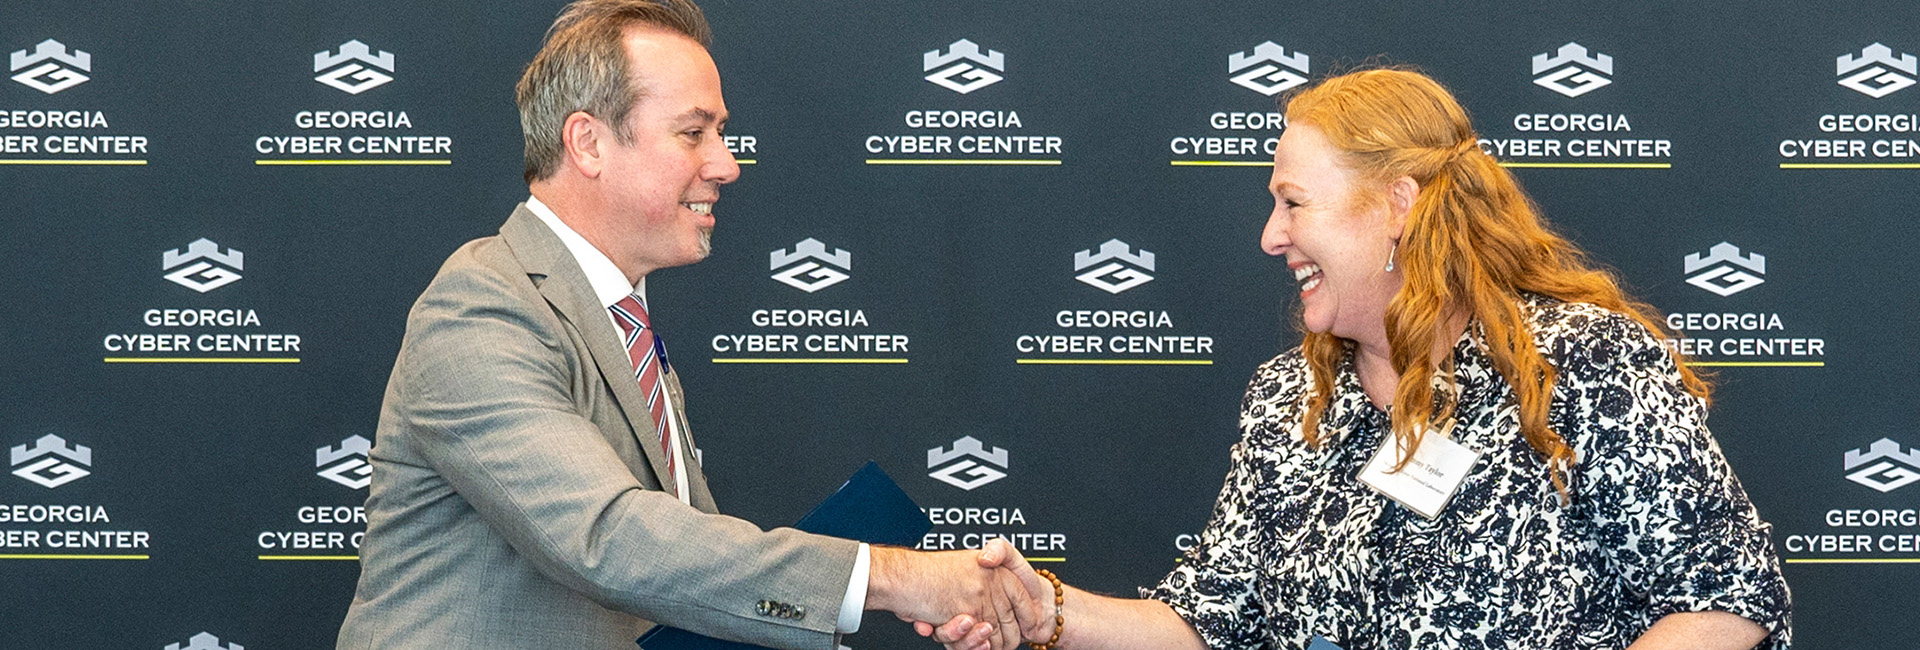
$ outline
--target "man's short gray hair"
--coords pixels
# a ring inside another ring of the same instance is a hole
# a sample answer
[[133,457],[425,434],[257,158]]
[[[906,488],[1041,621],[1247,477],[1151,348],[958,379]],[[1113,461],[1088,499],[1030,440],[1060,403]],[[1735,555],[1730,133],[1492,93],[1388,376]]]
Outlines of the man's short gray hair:
[[515,92],[523,131],[525,150],[525,178],[529,183],[550,177],[559,169],[563,147],[562,130],[568,116],[580,110],[610,124],[621,144],[632,144],[632,134],[625,123],[629,111],[642,98],[645,90],[634,83],[621,36],[629,25],[643,24],[682,34],[710,48],[712,33],[701,9],[689,0],[578,0],[567,6],[549,29],[542,48],[523,73]]

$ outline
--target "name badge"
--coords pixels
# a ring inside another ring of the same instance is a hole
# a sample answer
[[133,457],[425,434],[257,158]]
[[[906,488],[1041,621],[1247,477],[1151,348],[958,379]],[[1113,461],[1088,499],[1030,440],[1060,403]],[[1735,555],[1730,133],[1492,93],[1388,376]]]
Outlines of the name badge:
[[1451,428],[1450,424],[1437,432],[1430,431],[1415,450],[1412,459],[1398,472],[1391,472],[1398,459],[1395,436],[1387,432],[1379,449],[1357,476],[1361,482],[1428,519],[1436,518],[1470,473],[1482,452],[1468,448],[1449,439],[1446,434]]

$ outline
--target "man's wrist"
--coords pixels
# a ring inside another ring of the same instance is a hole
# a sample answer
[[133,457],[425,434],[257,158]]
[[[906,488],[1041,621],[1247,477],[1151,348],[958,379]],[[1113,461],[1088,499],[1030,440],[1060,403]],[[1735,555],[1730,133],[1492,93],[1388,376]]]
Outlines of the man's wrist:
[[864,605],[866,610],[891,610],[892,606],[891,597],[900,561],[898,550],[890,547],[877,545],[870,547],[870,557],[869,578]]

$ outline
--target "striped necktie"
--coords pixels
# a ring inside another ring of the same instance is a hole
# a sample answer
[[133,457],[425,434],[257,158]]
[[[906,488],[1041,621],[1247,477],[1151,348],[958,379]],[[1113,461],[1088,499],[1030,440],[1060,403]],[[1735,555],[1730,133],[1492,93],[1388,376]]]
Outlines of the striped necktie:
[[667,425],[666,400],[663,374],[666,370],[664,346],[653,330],[644,302],[636,295],[629,295],[609,308],[616,322],[622,329],[623,339],[639,385],[646,398],[646,404],[654,423],[663,454],[667,458],[668,476],[661,481],[669,494],[677,492],[678,473],[672,448],[671,427]]

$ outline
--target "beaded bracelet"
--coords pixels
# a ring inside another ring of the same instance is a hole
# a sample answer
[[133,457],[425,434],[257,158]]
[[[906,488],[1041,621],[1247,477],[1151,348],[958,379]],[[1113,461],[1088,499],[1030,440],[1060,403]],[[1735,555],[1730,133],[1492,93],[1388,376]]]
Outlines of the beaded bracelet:
[[1051,650],[1059,641],[1064,625],[1064,587],[1061,580],[1053,573],[1044,569],[1038,569],[1034,571],[1039,575],[1048,579],[1052,584],[1055,596],[1055,628],[1050,639],[1044,643],[1028,643],[1035,650]]

